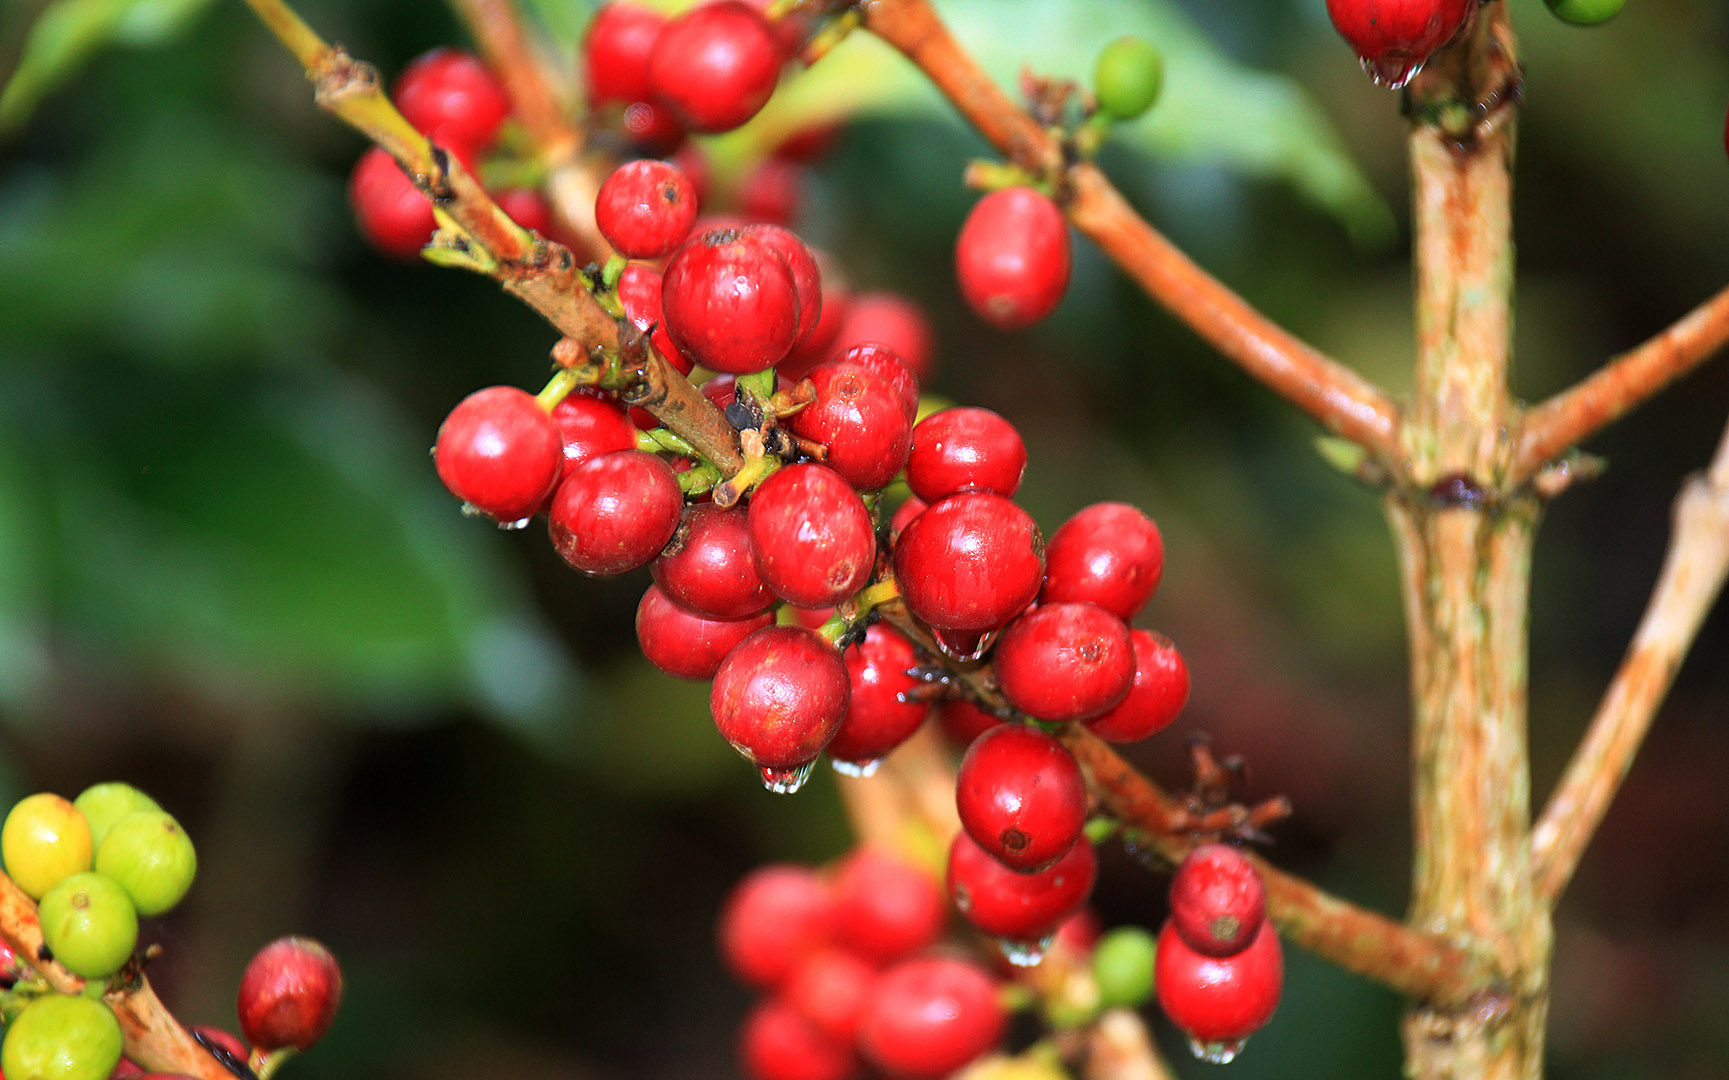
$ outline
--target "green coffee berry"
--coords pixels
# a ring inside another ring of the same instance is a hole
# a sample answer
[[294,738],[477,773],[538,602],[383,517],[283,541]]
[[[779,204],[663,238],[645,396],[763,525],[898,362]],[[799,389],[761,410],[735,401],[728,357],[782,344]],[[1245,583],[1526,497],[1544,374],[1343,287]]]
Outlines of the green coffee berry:
[[161,809],[151,797],[132,785],[117,781],[93,784],[77,796],[73,804],[83,812],[89,824],[93,842],[98,848],[109,828],[121,818],[135,811]]
[[109,1006],[91,997],[49,994],[32,1001],[6,1029],[0,1053],[0,1068],[5,1076],[27,1080],[106,1080],[119,1062],[123,1046],[121,1029]]
[[1593,26],[1601,24],[1612,18],[1622,10],[1625,0],[1545,0],[1550,10],[1563,21],[1580,26]]
[[124,888],[141,916],[149,917],[163,913],[175,906],[189,889],[195,875],[197,863],[194,847],[184,831],[172,816],[158,809],[132,813],[114,823],[97,851],[95,865],[97,871],[112,878]]
[[58,962],[77,975],[89,979],[103,978],[114,973],[130,958],[136,946],[138,929],[137,912],[125,889],[108,876],[95,872],[83,872],[64,879],[43,895],[38,912],[44,940]]
[[1146,111],[1156,100],[1162,87],[1164,75],[1164,60],[1158,49],[1140,38],[1125,36],[1112,42],[1101,51],[1095,66],[1095,92],[1101,110],[1112,119],[1123,121],[1134,119]]
[[1092,967],[1103,1005],[1137,1007],[1149,999],[1153,990],[1156,943],[1152,935],[1139,927],[1125,926],[1113,929],[1100,937],[1092,954]]

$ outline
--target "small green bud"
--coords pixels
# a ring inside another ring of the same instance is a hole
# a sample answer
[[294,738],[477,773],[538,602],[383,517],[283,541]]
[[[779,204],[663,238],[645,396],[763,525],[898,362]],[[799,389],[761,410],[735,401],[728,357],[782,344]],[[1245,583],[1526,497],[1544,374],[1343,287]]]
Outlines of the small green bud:
[[1112,42],[1101,51],[1095,67],[1095,91],[1101,111],[1113,119],[1120,121],[1132,120],[1145,112],[1156,100],[1161,90],[1164,76],[1164,60],[1158,49],[1140,38],[1125,36]]

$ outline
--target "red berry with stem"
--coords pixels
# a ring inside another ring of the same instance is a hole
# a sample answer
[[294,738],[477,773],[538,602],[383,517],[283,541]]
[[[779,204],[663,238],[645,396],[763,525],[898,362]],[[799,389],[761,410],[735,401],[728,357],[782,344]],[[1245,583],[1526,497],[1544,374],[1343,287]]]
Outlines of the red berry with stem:
[[1155,967],[1155,984],[1158,1001],[1170,1019],[1192,1039],[1197,1054],[1218,1062],[1230,1061],[1248,1036],[1265,1025],[1277,1008],[1282,988],[1282,956],[1277,934],[1270,923],[1263,921],[1253,941],[1243,950],[1229,957],[1210,957],[1191,948],[1168,920],[1159,935]]
[[654,349],[682,373],[688,375],[695,364],[674,343],[667,329],[662,303],[663,276],[659,271],[644,263],[632,262],[625,267],[617,282],[617,294],[625,313],[637,330],[648,333]]
[[799,332],[800,311],[797,284],[783,257],[760,238],[741,231],[718,230],[691,237],[672,255],[662,278],[662,306],[668,330],[675,344],[695,361],[717,371],[744,375],[772,367],[788,354]]
[[1072,260],[1068,230],[1063,214],[1049,198],[1028,187],[1009,187],[989,193],[975,205],[961,228],[956,245],[956,270],[962,294],[976,314],[998,328],[1008,330],[1024,328],[1044,319],[1059,303],[1068,285]]
[[904,960],[880,975],[865,1006],[858,1033],[859,1048],[865,1057],[884,1071],[900,1077],[934,1080],[952,1073],[996,1047],[1006,1033],[1007,1015],[999,999],[997,981],[981,967],[962,959],[939,955]]
[[738,1051],[743,1074],[751,1080],[849,1080],[861,1071],[857,1053],[849,1041],[827,1032],[786,1001],[775,997],[758,1002],[746,1018],[740,1032]]
[[833,879],[837,918],[837,940],[860,955],[880,965],[899,960],[938,942],[948,921],[948,909],[939,883],[926,871],[889,852],[874,847],[860,847],[841,863]]
[[870,515],[858,493],[836,471],[812,462],[782,467],[760,484],[750,498],[748,525],[759,574],[776,594],[789,603],[809,608],[834,605],[866,585],[875,560],[875,537]]
[[1186,664],[1174,644],[1162,634],[1132,627],[1130,634],[1135,656],[1135,672],[1133,686],[1121,703],[1083,722],[1098,737],[1114,742],[1134,742],[1163,730],[1175,720],[1189,699],[1190,679]]
[[737,883],[723,906],[718,925],[718,941],[721,960],[735,977],[752,986],[769,989],[781,983],[804,958],[830,942],[837,927],[834,894],[830,885],[811,868],[787,862],[757,867]]
[[358,160],[349,181],[349,201],[361,234],[378,252],[402,261],[418,261],[421,251],[431,239],[437,227],[431,202],[414,184],[385,150],[371,146]]
[[994,650],[994,665],[1004,698],[1017,709],[1047,721],[1073,721],[1097,715],[1123,701],[1132,686],[1137,665],[1129,628],[1115,615],[1091,603],[1062,602],[1043,604],[1016,618],[1005,628]]
[[959,767],[956,780],[956,806],[963,829],[985,850],[1011,869],[1029,874],[1050,866],[1067,853],[1081,836],[1087,816],[1087,795],[1084,777],[1072,754],[1054,737],[1035,727],[1021,724],[1004,724],[984,732],[971,743]]
[[1191,850],[1173,875],[1170,892],[1171,923],[1186,944],[1197,952],[1216,957],[1232,956],[1248,947],[1265,919],[1265,890],[1260,875],[1240,851],[1227,845],[1212,842]]
[[551,417],[559,432],[562,443],[562,477],[566,477],[581,464],[602,454],[636,448],[636,431],[623,406],[602,392],[588,388],[579,388],[562,399],[552,410]]
[[1126,621],[1138,614],[1155,592],[1162,576],[1165,555],[1161,535],[1155,523],[1136,507],[1122,502],[1103,502],[1084,507],[1055,531],[1046,550],[1046,576],[1039,602],[1084,601],[1096,604]]
[[635,449],[601,455],[577,467],[559,486],[549,507],[549,530],[554,547],[567,564],[584,573],[600,576],[616,576],[645,565],[662,550],[678,526],[684,499],[674,471],[662,458]]
[[583,59],[590,104],[648,102],[653,96],[653,85],[649,70],[649,61],[656,40],[668,20],[660,11],[625,0],[614,0],[601,6],[587,25],[583,42]]
[[455,407],[440,427],[434,450],[435,470],[450,492],[467,504],[507,525],[523,521],[542,507],[562,473],[562,441],[556,424],[531,393],[513,387],[493,386],[472,393]]
[[668,598],[658,587],[651,585],[638,605],[635,622],[636,635],[645,657],[663,672],[678,678],[698,681],[712,679],[727,654],[749,634],[773,623],[774,615],[767,611],[742,619],[713,619],[688,611]]
[[398,77],[390,94],[402,115],[422,133],[438,132],[441,137],[481,151],[490,146],[510,111],[510,101],[502,84],[474,54],[459,49],[443,47],[430,50],[409,63]]
[[657,38],[650,59],[650,77],[658,99],[667,102],[692,131],[716,133],[736,129],[755,115],[773,93],[784,57],[773,27],[759,10],[739,0],[717,0],[694,7],[668,22]]
[[303,1051],[318,1042],[331,1025],[341,1000],[343,981],[338,962],[323,945],[309,938],[294,936],[277,939],[255,954],[242,975],[238,996],[238,1013],[242,1035],[254,1047],[267,1051],[292,1046]]
[[815,389],[816,400],[787,419],[787,426],[795,435],[828,448],[823,463],[860,491],[872,491],[888,485],[906,464],[912,443],[912,427],[898,390],[870,370],[854,363],[832,362],[816,366],[808,375]]
[[888,346],[878,343],[865,343],[842,350],[835,355],[833,363],[850,363],[863,367],[881,377],[893,387],[910,424],[916,416],[919,403],[919,383],[911,368]]
[[845,719],[826,751],[839,769],[856,772],[872,765],[912,735],[921,726],[930,708],[926,700],[903,700],[901,695],[923,685],[906,672],[920,662],[910,642],[893,628],[879,622],[868,627],[864,639],[844,653],[850,684],[849,703]]
[[849,949],[827,948],[809,955],[797,965],[781,987],[780,999],[830,1037],[852,1047],[863,1009],[877,975],[877,966]]
[[1327,0],[1327,9],[1336,29],[1357,53],[1364,67],[1377,82],[1394,89],[1402,87],[1421,67],[1428,57],[1457,34],[1478,4],[1478,0]]
[[656,259],[668,255],[686,238],[697,216],[697,201],[693,187],[677,167],[661,160],[643,159],[620,165],[603,181],[595,203],[596,223],[604,237],[621,254],[636,259]]
[[946,878],[948,893],[956,908],[969,923],[986,934],[1015,943],[1036,943],[1054,934],[1060,924],[1081,909],[1092,893],[1097,871],[1097,857],[1090,843],[1077,843],[1052,865],[1038,872],[1021,873],[1006,866],[963,831],[956,834],[950,848]]
[[846,714],[849,676],[837,650],[817,632],[800,626],[768,626],[751,634],[725,658],[715,676],[710,696],[711,713],[722,736],[743,756],[765,770],[780,772],[801,769],[817,759]]
[[741,236],[748,237],[762,243],[781,256],[792,276],[798,303],[798,330],[793,347],[805,344],[819,323],[823,296],[820,267],[814,255],[798,236],[789,229],[773,224],[756,223],[745,226],[739,230]]
[[670,599],[687,609],[712,619],[737,619],[767,610],[777,599],[757,570],[750,538],[747,514],[741,510],[697,504],[686,507],[676,533],[650,567],[655,581]]
[[1028,459],[1025,444],[1015,427],[994,411],[978,407],[958,406],[937,411],[925,417],[914,430],[912,450],[906,465],[908,484],[918,496],[930,502],[964,490],[986,490],[1011,498],[1019,488]]
[[989,631],[1004,624],[1034,600],[1044,576],[1043,539],[1031,515],[1005,497],[991,492],[964,492],[933,503],[909,522],[896,542],[893,559],[895,575],[909,611],[935,629],[955,631]]

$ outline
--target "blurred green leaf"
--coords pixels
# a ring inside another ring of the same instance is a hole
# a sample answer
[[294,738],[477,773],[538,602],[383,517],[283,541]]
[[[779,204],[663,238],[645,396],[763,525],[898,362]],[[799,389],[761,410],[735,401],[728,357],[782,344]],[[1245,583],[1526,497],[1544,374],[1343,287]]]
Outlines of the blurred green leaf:
[[585,29],[595,9],[596,4],[579,0],[522,0],[522,5],[555,45],[558,55],[576,55]]
[[[42,632],[46,614],[49,558],[40,491],[32,485],[24,453],[5,425],[0,425],[0,709],[24,708],[35,696],[46,670]],[[6,777],[0,774],[0,795],[4,794]]]

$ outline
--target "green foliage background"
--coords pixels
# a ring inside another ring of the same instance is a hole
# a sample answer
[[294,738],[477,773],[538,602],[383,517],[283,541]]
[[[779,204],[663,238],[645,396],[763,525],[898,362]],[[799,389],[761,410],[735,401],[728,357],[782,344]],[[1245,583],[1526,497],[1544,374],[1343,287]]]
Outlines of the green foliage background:
[[[563,568],[536,530],[506,535],[458,514],[425,458],[439,419],[469,389],[543,379],[552,333],[484,280],[378,260],[354,236],[342,190],[361,140],[315,110],[301,75],[240,4],[155,0],[12,0],[0,10],[0,121],[14,128],[0,145],[0,797],[124,777],[145,786],[189,826],[205,869],[187,905],[152,931],[167,950],[152,972],[188,1020],[230,1025],[238,970],[258,943],[291,929],[324,937],[347,964],[350,997],[327,1046],[292,1066],[301,1077],[667,1077],[732,1075],[732,1035],[748,1001],[711,956],[711,920],[730,882],[760,860],[833,858],[847,842],[829,779],[790,800],[766,795],[709,728],[703,690],[660,677],[637,657],[629,623],[642,581],[582,581]],[[1185,720],[1136,755],[1179,785],[1184,734],[1201,729],[1251,761],[1254,796],[1286,791],[1298,807],[1272,855],[1343,893],[1397,913],[1408,867],[1404,659],[1391,553],[1373,496],[1329,471],[1312,451],[1313,427],[1218,361],[1083,245],[1069,299],[1043,328],[1014,338],[988,331],[958,306],[948,249],[969,200],[958,173],[982,148],[899,62],[851,42],[784,90],[781,116],[710,148],[724,171],[796,119],[858,113],[817,177],[801,232],[843,257],[860,286],[897,288],[926,302],[940,331],[939,393],[996,408],[1022,426],[1033,455],[1022,500],[1049,529],[1088,500],[1123,497],[1149,510],[1167,534],[1167,583],[1143,619],[1183,645],[1197,680]],[[994,71],[1084,75],[1097,48],[1119,32],[1144,31],[1170,54],[1167,100],[1106,150],[1106,165],[1152,219],[1256,304],[1397,392],[1404,390],[1412,338],[1398,99],[1368,86],[1315,0],[959,0],[939,5]],[[1648,335],[1729,279],[1729,172],[1721,134],[1729,89],[1729,13],[1715,0],[1641,0],[1596,32],[1563,28],[1534,0],[1511,2],[1530,73],[1520,143],[1519,392],[1539,399]],[[1720,779],[1729,757],[1729,625],[1715,615],[1558,918],[1553,1076],[1720,1076],[1729,1048],[1716,1021],[1729,1000],[1729,819]],[[1533,608],[1532,716],[1537,792],[1546,793],[1631,631],[1661,553],[1674,488],[1708,457],[1725,417],[1729,381],[1719,362],[1591,445],[1612,467],[1552,508],[1539,545]],[[1398,1063],[1393,997],[1293,953],[1285,1006],[1233,1070],[1238,1077],[1390,1076]],[[406,0],[315,0],[302,9],[317,27],[391,73],[424,48],[461,39],[445,7]],[[1098,901],[1106,921],[1158,923],[1164,880],[1112,856]],[[579,33],[587,5],[539,0],[530,5],[555,37]]]

